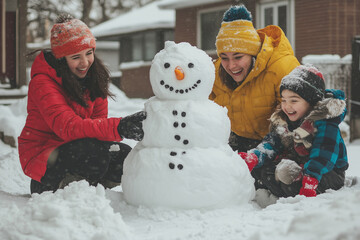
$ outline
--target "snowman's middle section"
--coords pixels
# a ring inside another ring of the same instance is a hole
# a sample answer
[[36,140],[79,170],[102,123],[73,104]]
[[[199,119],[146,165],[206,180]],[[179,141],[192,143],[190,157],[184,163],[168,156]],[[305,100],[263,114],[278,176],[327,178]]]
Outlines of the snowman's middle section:
[[188,148],[197,147],[207,148],[208,147],[218,147],[223,144],[227,144],[230,132],[230,121],[228,117],[226,108],[221,107],[215,103],[209,100],[170,100],[164,101],[154,97],[145,104],[147,116],[143,123],[143,127],[145,135],[142,143],[144,147]]
[[188,209],[195,208],[209,208],[222,207],[232,204],[248,203],[254,193],[253,180],[244,161],[228,146],[228,139],[230,132],[230,123],[226,109],[209,100],[163,100],[153,97],[144,105],[147,116],[143,123],[144,137],[129,154],[124,163],[124,173],[122,177],[122,184],[126,201],[134,205],[142,205],[152,207],[157,206]]

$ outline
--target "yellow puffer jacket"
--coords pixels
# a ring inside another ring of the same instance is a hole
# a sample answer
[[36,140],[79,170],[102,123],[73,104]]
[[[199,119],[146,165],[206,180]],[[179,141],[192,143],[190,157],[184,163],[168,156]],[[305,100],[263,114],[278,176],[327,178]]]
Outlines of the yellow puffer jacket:
[[215,101],[219,105],[227,107],[228,111],[228,115],[231,121],[231,129],[238,135],[247,138],[260,140],[269,132],[269,118],[281,100],[280,95],[279,88],[282,78],[291,72],[296,66],[300,65],[293,52],[291,45],[283,32],[279,27],[271,25],[257,31],[263,43],[261,49],[256,58],[254,67],[241,85],[234,90],[231,90],[222,83],[218,74],[218,70],[221,63],[221,59],[217,59],[215,63],[216,73],[216,77],[212,92],[208,98]]

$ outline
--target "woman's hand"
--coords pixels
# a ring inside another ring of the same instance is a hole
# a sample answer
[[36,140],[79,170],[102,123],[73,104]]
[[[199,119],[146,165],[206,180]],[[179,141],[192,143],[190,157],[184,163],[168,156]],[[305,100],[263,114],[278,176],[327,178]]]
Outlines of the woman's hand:
[[141,111],[134,114],[125,117],[121,119],[119,124],[117,128],[119,135],[123,138],[133,139],[137,141],[141,141],[144,137],[144,133],[142,127],[142,121],[147,118],[146,117],[146,113],[145,111]]

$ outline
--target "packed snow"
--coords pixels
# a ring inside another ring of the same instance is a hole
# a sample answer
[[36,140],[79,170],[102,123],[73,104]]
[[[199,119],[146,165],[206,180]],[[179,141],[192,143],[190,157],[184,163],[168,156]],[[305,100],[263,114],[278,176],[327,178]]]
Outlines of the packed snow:
[[237,204],[248,204],[255,194],[254,181],[249,172],[246,163],[228,146],[228,140],[230,133],[230,121],[227,115],[227,110],[208,99],[215,79],[215,69],[212,60],[204,51],[184,42],[177,44],[172,41],[165,41],[165,48],[156,54],[150,69],[150,81],[155,96],[149,99],[145,104],[145,109],[147,116],[143,123],[144,139],[136,145],[125,160],[122,179],[122,187],[126,201],[132,205],[152,207],[167,207],[177,209],[217,208]]
[[[71,239],[77,240],[100,239],[106,240],[121,239],[177,239],[235,240],[244,239],[258,240],[273,239],[322,239],[326,240],[339,239],[353,240],[360,239],[360,184],[351,185],[352,180],[360,178],[360,139],[347,144],[350,166],[347,172],[347,186],[337,191],[330,190],[314,198],[307,198],[303,196],[276,199],[264,190],[258,190],[254,200],[246,205],[235,205],[223,208],[213,209],[172,210],[160,207],[152,208],[141,206],[137,207],[127,204],[120,186],[106,191],[102,186],[92,187],[84,181],[72,183],[67,187],[54,193],[47,192],[40,195],[36,194],[30,195],[29,185],[31,180],[23,174],[18,157],[17,149],[9,146],[0,141],[0,239],[52,239],[56,240]],[[26,115],[26,97],[9,106],[0,106],[0,132],[5,130],[13,137],[17,137],[23,126]],[[145,99],[129,99],[115,87],[111,85],[111,90],[116,94],[115,100],[109,99],[109,117],[124,116],[144,109]],[[136,146],[136,141],[124,140],[132,146]],[[2,123],[6,121],[6,129]]]

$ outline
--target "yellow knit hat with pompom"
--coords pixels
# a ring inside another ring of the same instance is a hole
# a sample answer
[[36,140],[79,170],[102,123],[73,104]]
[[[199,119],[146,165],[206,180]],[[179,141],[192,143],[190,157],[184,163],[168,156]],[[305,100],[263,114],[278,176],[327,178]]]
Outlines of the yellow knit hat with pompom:
[[253,25],[252,21],[251,14],[243,4],[239,6],[232,6],[226,11],[224,15],[222,24],[216,39],[216,45],[218,57],[222,52],[238,52],[247,54],[255,56],[259,53],[262,43],[260,38]]

